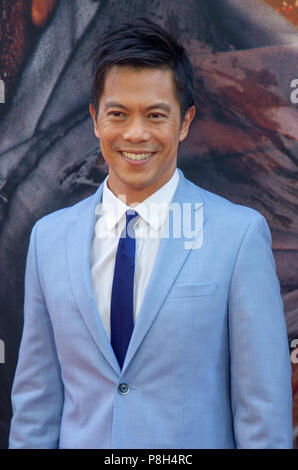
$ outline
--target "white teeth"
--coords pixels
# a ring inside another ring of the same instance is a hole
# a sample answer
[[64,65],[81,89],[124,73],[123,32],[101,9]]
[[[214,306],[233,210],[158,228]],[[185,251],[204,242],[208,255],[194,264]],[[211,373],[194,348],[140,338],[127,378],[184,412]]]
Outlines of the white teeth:
[[153,153],[147,153],[137,154],[126,152],[122,152],[123,155],[128,158],[134,160],[141,160],[149,158],[152,154]]

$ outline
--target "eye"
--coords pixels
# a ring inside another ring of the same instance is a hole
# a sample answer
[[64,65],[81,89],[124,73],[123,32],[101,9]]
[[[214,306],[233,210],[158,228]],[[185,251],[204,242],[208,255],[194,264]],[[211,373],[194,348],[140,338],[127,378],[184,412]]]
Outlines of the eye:
[[119,111],[112,111],[108,113],[108,116],[116,118],[123,118],[125,116],[123,112]]
[[152,113],[148,116],[154,119],[161,119],[165,117],[166,117],[166,116],[160,113],[156,112]]

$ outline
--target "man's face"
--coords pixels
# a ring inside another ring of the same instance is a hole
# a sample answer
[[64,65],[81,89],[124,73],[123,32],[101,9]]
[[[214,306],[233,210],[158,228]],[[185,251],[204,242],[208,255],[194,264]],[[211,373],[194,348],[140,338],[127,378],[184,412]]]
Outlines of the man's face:
[[182,123],[180,116],[180,107],[175,92],[175,85],[172,71],[168,69],[140,68],[139,69],[128,66],[113,66],[106,74],[103,94],[100,99],[97,119],[91,104],[90,110],[94,123],[95,134],[100,140],[101,152],[109,167],[108,187],[117,195],[126,195],[126,203],[140,202],[151,195],[170,179],[176,168],[178,145],[187,135],[189,126],[195,112],[194,107],[189,109]]

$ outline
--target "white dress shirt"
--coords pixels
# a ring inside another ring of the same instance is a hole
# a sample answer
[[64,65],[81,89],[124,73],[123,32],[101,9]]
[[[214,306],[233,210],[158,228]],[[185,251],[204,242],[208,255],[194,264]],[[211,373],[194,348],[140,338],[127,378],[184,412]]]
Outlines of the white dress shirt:
[[[92,289],[98,311],[100,315],[108,337],[110,340],[110,306],[116,254],[120,235],[124,229],[126,219],[125,215],[126,211],[132,208],[114,195],[107,185],[108,176],[104,182],[102,202],[97,209],[98,216],[96,222],[91,248],[90,259]],[[135,224],[135,235],[136,241],[134,287],[134,321],[135,321],[141,305],[145,290],[152,272],[164,226],[168,216],[169,208],[179,180],[179,175],[177,168],[170,180],[157,191],[141,203],[133,207],[139,214]]]

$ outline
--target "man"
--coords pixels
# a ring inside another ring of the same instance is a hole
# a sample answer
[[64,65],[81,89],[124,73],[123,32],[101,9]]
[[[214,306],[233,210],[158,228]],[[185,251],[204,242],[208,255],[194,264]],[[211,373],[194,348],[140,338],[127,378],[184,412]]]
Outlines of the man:
[[176,169],[178,145],[186,137],[195,112],[192,87],[192,68],[184,49],[167,33],[147,19],[140,19],[114,26],[100,38],[94,56],[94,85],[90,110],[103,156],[109,167],[109,175],[94,195],[71,207],[58,211],[39,220],[33,229],[27,258],[24,329],[12,394],[13,412],[10,436],[10,448],[291,448],[291,380],[288,346],[282,303],[271,247],[270,231],[264,217],[254,210],[234,204],[191,183]]

